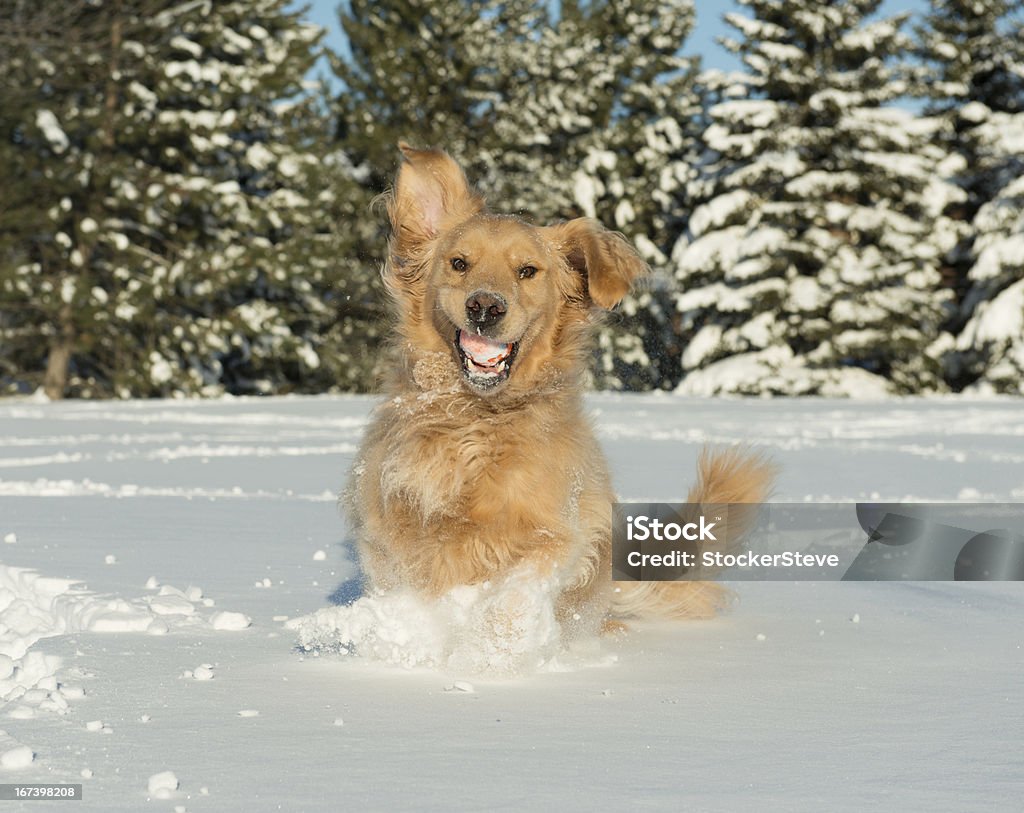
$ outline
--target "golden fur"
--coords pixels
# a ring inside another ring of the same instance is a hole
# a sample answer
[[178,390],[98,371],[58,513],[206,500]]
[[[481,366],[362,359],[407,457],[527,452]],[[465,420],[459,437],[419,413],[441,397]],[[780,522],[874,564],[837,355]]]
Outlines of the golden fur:
[[[599,310],[614,307],[647,268],[626,241],[591,219],[579,219],[542,228],[486,211],[482,198],[471,190],[459,166],[445,153],[402,146],[403,161],[393,190],[385,198],[393,231],[383,277],[396,307],[397,325],[383,401],[376,410],[359,454],[349,494],[362,565],[370,589],[408,588],[435,597],[457,586],[495,580],[524,567],[557,584],[559,619],[568,627],[595,629],[612,614],[704,617],[722,607],[727,594],[715,584],[681,583],[615,584],[611,579],[611,504],[614,500],[607,465],[582,408],[581,383],[590,353],[591,332]],[[766,498],[772,472],[765,460],[732,450],[718,456],[701,456],[699,481],[688,498],[694,502],[757,502]],[[510,350],[509,372],[498,375],[489,366],[474,379],[460,343],[481,339]],[[481,317],[480,303],[497,303]]]

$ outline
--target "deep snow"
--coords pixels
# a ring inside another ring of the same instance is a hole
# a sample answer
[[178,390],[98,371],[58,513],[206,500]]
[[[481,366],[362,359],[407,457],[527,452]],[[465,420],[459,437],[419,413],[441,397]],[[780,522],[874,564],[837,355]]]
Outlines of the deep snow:
[[[341,655],[302,656],[287,621],[356,596],[353,564],[335,501],[373,400],[365,398],[292,399],[0,405],[0,711],[0,752],[15,766],[34,753],[30,765],[0,769],[0,782],[82,782],[85,800],[74,809],[152,810],[525,809],[861,810],[865,807],[961,811],[1014,808],[1024,792],[1021,759],[1024,586],[1017,584],[741,583],[737,609],[712,623],[646,625],[621,640],[607,640],[581,664],[508,679],[394,666]],[[1021,400],[750,401],[603,395],[589,399],[619,490],[626,500],[677,500],[686,491],[700,444],[748,440],[762,445],[783,464],[778,499],[835,501],[849,499],[1024,500],[1024,425]]]

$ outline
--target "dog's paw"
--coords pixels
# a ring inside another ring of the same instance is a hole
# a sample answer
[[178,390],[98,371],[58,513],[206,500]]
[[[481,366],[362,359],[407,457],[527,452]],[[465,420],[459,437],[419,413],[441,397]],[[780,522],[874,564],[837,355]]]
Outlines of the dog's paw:
[[450,660],[450,667],[454,669],[510,675],[535,669],[556,654],[561,647],[561,628],[556,618],[553,585],[532,572],[515,573],[501,583],[483,590],[469,611],[455,643]]

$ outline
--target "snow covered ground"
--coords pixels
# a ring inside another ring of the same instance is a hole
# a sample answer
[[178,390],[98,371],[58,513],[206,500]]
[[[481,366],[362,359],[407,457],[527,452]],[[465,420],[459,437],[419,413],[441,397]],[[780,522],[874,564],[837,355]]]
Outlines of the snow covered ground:
[[[1024,792],[1021,758],[1024,584],[744,583],[734,612],[713,622],[647,626],[602,644],[588,666],[502,679],[384,665],[351,657],[302,655],[287,620],[354,597],[355,568],[335,501],[373,400],[364,397],[187,402],[0,403],[0,782],[82,782],[85,800],[73,809],[198,811],[671,809],[710,810],[1013,810]],[[1024,500],[1024,403],[1018,400],[742,401],[603,395],[589,400],[623,498],[674,501],[685,493],[701,443],[749,440],[768,448],[784,467],[777,498],[791,501],[857,499]]]

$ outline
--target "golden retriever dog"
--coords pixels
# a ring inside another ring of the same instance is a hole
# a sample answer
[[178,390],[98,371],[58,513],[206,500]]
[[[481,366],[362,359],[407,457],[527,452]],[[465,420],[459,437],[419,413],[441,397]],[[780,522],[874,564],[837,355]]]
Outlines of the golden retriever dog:
[[[594,632],[618,616],[707,617],[722,607],[727,591],[711,583],[613,582],[611,575],[612,490],[607,464],[584,412],[581,387],[591,352],[591,337],[601,311],[613,308],[648,269],[623,237],[586,218],[540,227],[513,216],[489,213],[455,161],[442,151],[414,149],[401,143],[402,162],[393,189],[385,197],[392,233],[383,275],[398,317],[383,401],[376,409],[356,462],[348,495],[361,563],[369,591],[410,590],[426,598],[439,597],[456,587],[497,582],[516,572],[552,585],[556,616],[565,637]],[[687,500],[693,503],[757,503],[767,496],[773,469],[764,459],[732,449],[718,455],[701,455],[697,482]]]

